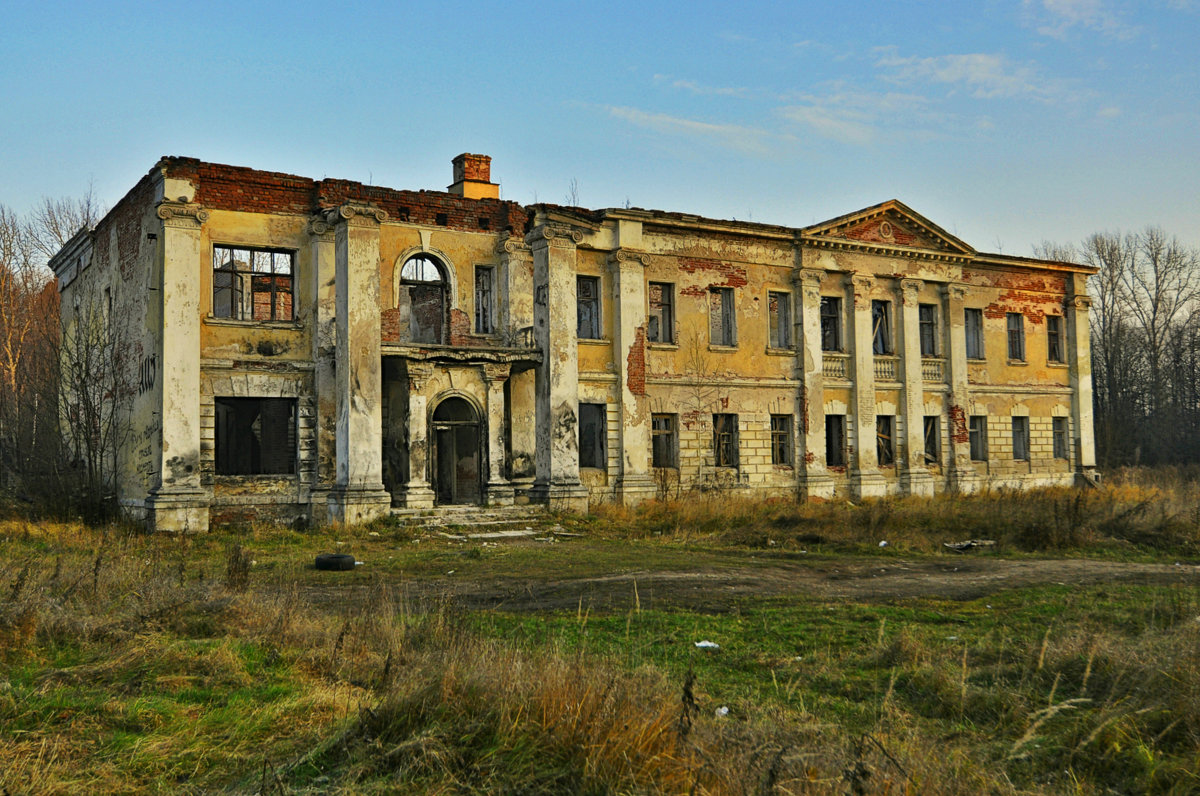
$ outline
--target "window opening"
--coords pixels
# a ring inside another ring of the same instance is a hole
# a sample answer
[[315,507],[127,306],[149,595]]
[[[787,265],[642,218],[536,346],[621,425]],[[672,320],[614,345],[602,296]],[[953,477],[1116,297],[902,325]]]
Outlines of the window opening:
[[213,317],[240,320],[271,321],[293,319],[293,279],[294,253],[290,251],[214,245],[213,250]]
[[218,397],[214,399],[215,415],[215,433],[214,446],[215,472],[219,475],[290,475],[296,473],[296,398],[234,398]]
[[974,461],[987,461],[987,417],[982,415],[976,415],[969,418],[969,437],[970,459]]
[[1008,349],[1009,360],[1025,361],[1025,346],[1023,324],[1023,315],[1019,313],[1007,313]]
[[881,355],[893,353],[890,317],[890,302],[885,300],[872,300],[873,348],[874,353]]
[[400,308],[408,311],[408,341],[419,343],[441,344],[445,342],[446,312],[446,278],[440,263],[428,255],[418,254],[408,259],[401,268]]
[[920,349],[922,356],[930,357],[937,356],[938,352],[937,339],[937,319],[936,306],[932,304],[922,304],[918,305]]
[[1068,459],[1069,455],[1068,418],[1064,417],[1052,417],[1053,447],[1054,457],[1060,459]]
[[677,467],[677,455],[676,414],[653,414],[651,427],[652,445],[652,466],[658,468],[672,468]]
[[673,285],[669,283],[650,282],[649,287],[649,304],[650,312],[648,317],[647,338],[649,342],[666,343],[674,343],[674,316]]
[[772,464],[779,465],[789,465],[793,464],[792,449],[792,415],[771,415],[770,421],[771,427],[771,442]]
[[1065,362],[1062,328],[1062,316],[1047,315],[1046,318],[1048,339],[1047,340],[1048,350],[1047,355],[1048,361],[1059,363]]
[[579,467],[606,469],[607,465],[605,446],[606,436],[606,406],[603,404],[579,403]]
[[715,467],[738,467],[738,439],[737,414],[713,414],[714,442],[714,451]]
[[709,298],[710,344],[728,347],[736,347],[735,313],[734,306],[734,292],[732,288],[710,288]]
[[821,297],[820,302],[821,343],[822,351],[839,352],[843,350],[842,335],[841,299],[837,297]]
[[582,339],[601,339],[600,310],[600,281],[598,277],[590,276],[578,276],[577,281],[577,336]]
[[791,326],[790,293],[768,292],[769,327],[769,347],[777,349],[787,349],[791,347]]
[[1012,418],[1012,432],[1013,460],[1028,460],[1030,457],[1029,438],[1029,417],[1020,416]]
[[846,420],[845,415],[825,415],[826,444],[826,466],[846,466]]
[[877,459],[880,466],[894,465],[894,417],[880,415],[876,417]]
[[968,359],[984,359],[983,316],[983,310],[976,308],[965,308],[966,355]]
[[475,333],[480,334],[490,334],[495,331],[493,317],[493,285],[494,269],[490,266],[477,266],[475,270]]
[[924,460],[926,464],[937,464],[940,460],[940,418],[936,416],[924,416],[923,420],[924,428]]

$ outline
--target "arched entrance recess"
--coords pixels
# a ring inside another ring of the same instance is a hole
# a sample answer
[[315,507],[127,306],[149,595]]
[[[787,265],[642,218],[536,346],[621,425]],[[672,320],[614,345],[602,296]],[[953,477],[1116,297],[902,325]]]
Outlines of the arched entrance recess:
[[432,422],[433,429],[433,488],[438,504],[478,504],[482,496],[481,482],[482,462],[480,441],[481,435],[479,415],[468,401],[460,397],[449,397],[442,401],[434,411]]

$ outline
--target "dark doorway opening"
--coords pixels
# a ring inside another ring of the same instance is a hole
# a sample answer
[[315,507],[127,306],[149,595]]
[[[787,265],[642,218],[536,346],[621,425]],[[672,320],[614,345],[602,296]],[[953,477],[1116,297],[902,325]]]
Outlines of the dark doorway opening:
[[463,398],[451,397],[439,404],[433,415],[433,486],[438,504],[479,504],[482,493],[481,484],[480,425],[478,416],[473,407]]

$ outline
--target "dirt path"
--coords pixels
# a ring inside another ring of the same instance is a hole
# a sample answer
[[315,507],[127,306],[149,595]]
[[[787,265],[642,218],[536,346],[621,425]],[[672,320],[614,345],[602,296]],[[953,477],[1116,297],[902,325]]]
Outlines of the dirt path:
[[[1200,587],[1200,566],[1152,564],[1076,559],[1046,560],[1015,560],[965,557],[939,560],[871,559],[854,558],[747,563],[733,554],[729,565],[692,571],[646,570],[595,577],[532,579],[519,577],[449,578],[404,581],[405,592],[417,598],[451,594],[467,608],[487,610],[494,609],[521,613],[575,609],[581,605],[594,611],[625,610],[633,606],[635,584],[641,609],[683,608],[703,612],[721,613],[756,597],[789,597],[866,602],[880,602],[917,597],[969,600],[1010,589],[1043,585],[1079,585],[1105,583],[1166,584]],[[315,586],[310,594],[317,602],[354,600],[353,589],[334,589]]]

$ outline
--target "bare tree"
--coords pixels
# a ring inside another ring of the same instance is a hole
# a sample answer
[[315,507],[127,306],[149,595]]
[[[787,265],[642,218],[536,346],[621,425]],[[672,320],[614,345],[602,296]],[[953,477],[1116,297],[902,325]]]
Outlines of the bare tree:
[[31,212],[28,227],[32,247],[43,263],[49,261],[80,229],[93,227],[107,211],[95,196],[93,187],[90,183],[86,192],[82,197],[53,199],[45,196]]

